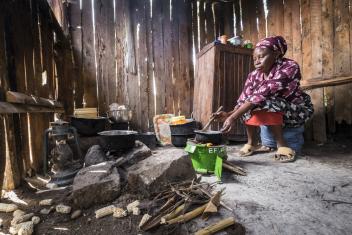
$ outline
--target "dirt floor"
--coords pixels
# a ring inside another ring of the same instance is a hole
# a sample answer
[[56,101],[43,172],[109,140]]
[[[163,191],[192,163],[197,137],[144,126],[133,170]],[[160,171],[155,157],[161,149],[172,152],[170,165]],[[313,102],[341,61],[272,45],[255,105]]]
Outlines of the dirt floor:
[[[277,163],[272,160],[273,153],[265,154],[259,154],[244,158],[238,157],[237,152],[241,145],[232,145],[228,147],[229,160],[247,169],[248,176],[236,176],[226,172],[223,173],[222,182],[217,188],[226,188],[223,200],[234,209],[234,215],[237,221],[243,225],[247,234],[352,234],[352,139],[345,139],[323,145],[307,144],[303,154],[295,163]],[[136,228],[142,216],[129,216],[120,220],[111,216],[95,220],[94,211],[104,205],[100,205],[83,211],[83,216],[75,220],[71,220],[69,216],[55,213],[46,216],[40,215],[42,222],[35,227],[35,234],[143,234]],[[28,188],[24,187],[11,194],[26,204],[20,205],[21,209],[38,214],[41,208],[37,205],[39,200],[50,197],[55,198],[55,203],[68,200],[69,189],[37,194]],[[191,234],[199,228],[231,215],[229,211],[221,208],[220,215],[205,222],[200,219],[193,220],[185,225],[160,229],[147,234]],[[116,200],[113,204],[124,206],[129,202],[139,198],[135,195],[126,194]],[[0,213],[0,218],[4,219],[4,225],[0,232],[7,233],[12,218],[10,214]],[[239,225],[233,229],[218,234],[243,234],[243,228]],[[216,182],[215,176],[203,176],[203,181]],[[8,202],[7,198],[1,202]]]

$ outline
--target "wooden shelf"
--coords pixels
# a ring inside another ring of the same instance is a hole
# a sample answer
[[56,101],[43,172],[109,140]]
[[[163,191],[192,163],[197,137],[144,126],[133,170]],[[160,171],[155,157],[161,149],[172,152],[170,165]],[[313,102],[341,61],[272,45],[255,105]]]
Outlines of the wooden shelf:
[[35,105],[25,104],[20,104],[5,102],[0,102],[0,114],[4,114],[23,113],[64,113],[64,109],[59,107],[48,107]]

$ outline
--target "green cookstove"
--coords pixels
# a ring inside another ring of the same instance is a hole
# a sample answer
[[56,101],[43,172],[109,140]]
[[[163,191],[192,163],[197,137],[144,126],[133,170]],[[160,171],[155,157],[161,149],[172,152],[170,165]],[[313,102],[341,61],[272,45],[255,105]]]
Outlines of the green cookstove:
[[227,159],[226,146],[224,145],[213,145],[198,143],[194,139],[189,139],[185,148],[185,150],[191,158],[193,167],[197,173],[204,174],[214,173],[219,181],[221,181],[222,169],[222,165],[223,159]]

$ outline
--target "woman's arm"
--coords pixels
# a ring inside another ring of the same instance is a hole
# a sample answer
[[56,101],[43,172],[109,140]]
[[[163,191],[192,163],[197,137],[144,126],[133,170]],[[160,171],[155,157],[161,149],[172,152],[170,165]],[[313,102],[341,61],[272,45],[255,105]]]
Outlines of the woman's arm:
[[255,106],[256,105],[251,103],[247,101],[237,109],[233,110],[230,115],[229,115],[225,121],[221,130],[223,133],[227,133],[231,131],[233,129],[234,123],[238,118],[242,116],[242,115],[255,107]]

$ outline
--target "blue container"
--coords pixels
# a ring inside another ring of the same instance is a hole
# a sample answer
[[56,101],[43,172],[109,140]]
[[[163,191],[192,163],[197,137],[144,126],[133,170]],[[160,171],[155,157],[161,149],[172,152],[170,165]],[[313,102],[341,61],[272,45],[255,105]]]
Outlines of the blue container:
[[[283,131],[284,138],[289,147],[295,151],[296,153],[300,153],[302,149],[304,142],[304,135],[303,137],[304,130],[304,126],[300,126],[302,127],[288,128],[284,128]],[[276,142],[273,135],[270,130],[270,126],[260,126],[260,134],[262,145],[275,148],[277,147]]]

